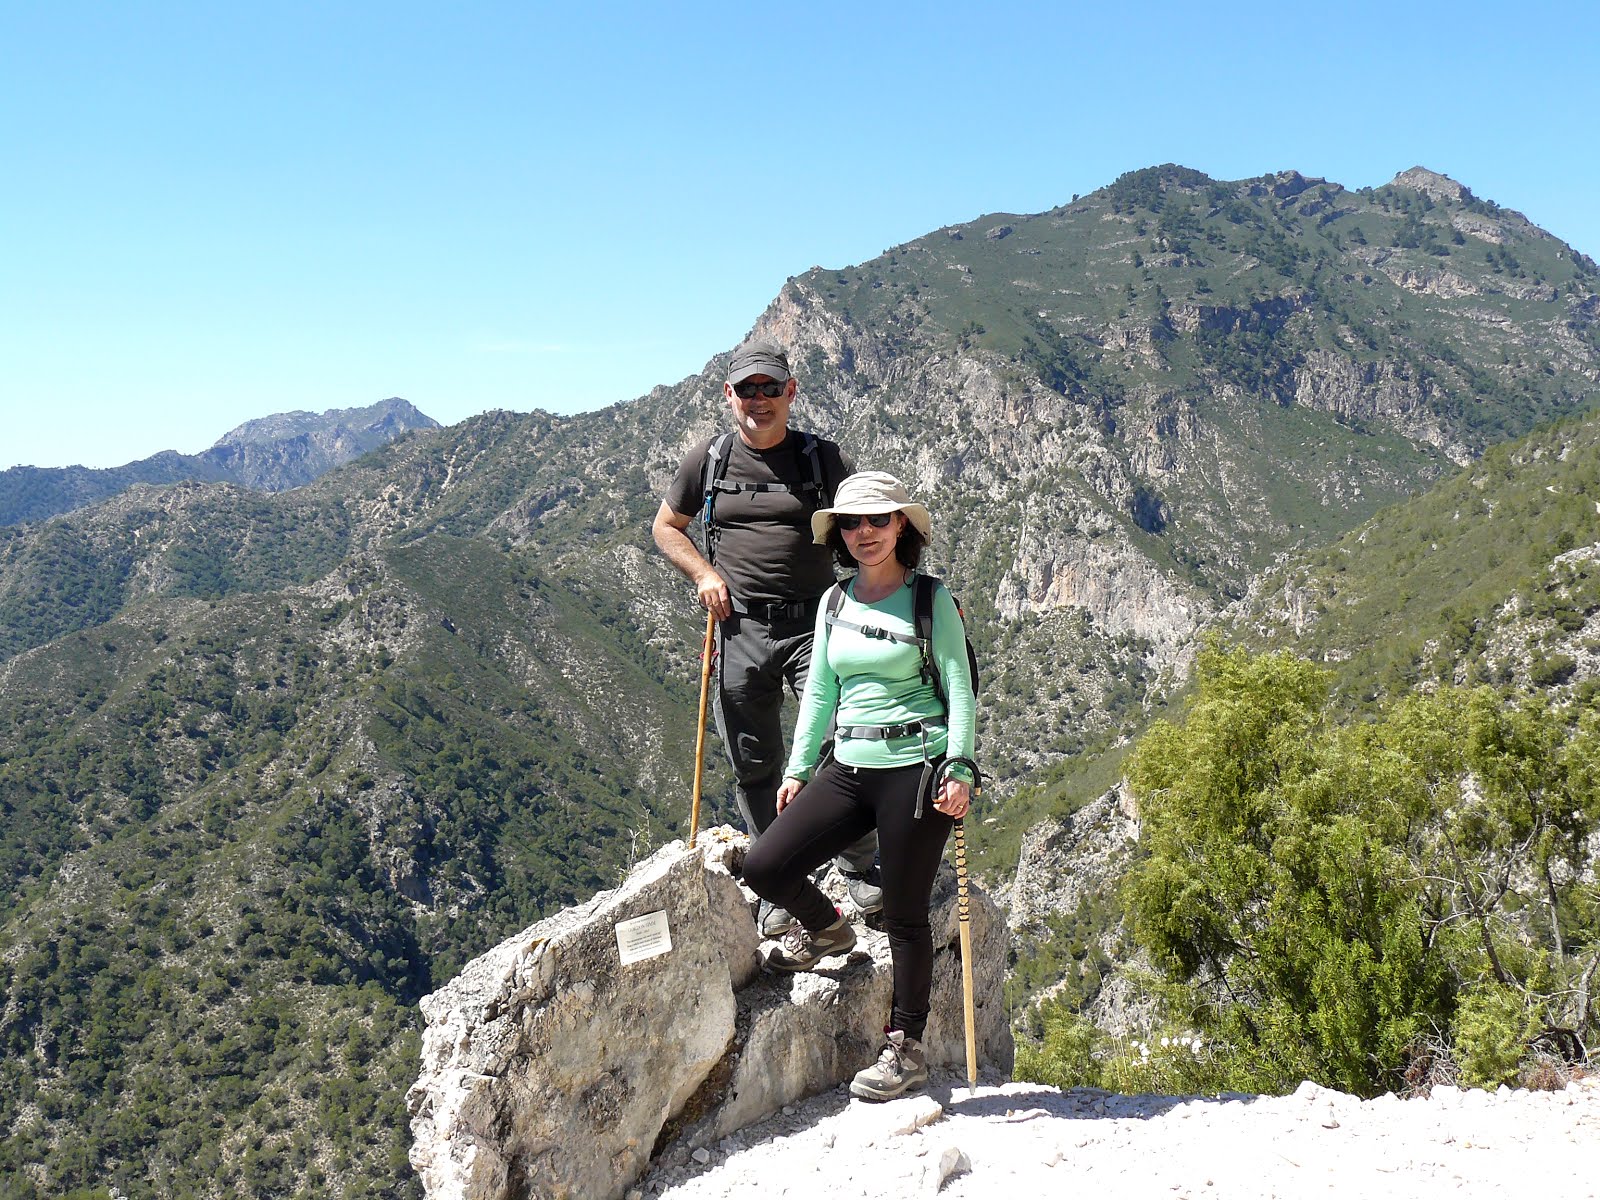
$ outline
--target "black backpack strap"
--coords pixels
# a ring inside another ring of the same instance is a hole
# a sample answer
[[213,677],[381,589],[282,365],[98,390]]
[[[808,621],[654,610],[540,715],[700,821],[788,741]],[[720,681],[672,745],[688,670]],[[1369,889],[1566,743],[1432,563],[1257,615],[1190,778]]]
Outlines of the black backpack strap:
[[802,436],[802,443],[799,450],[800,457],[809,463],[811,482],[806,489],[809,493],[810,504],[813,512],[831,503],[831,496],[827,487],[821,461],[822,456],[819,440],[813,433],[805,432]]
[[839,616],[844,597],[844,585],[836,583],[826,595],[824,606],[826,613],[826,625],[841,627],[858,633],[867,638],[879,639],[919,646],[926,660],[927,649],[920,638],[908,636],[875,626],[867,626],[848,621]]
[[730,457],[732,432],[724,432],[710,443],[703,478],[703,517],[706,534],[706,555],[708,562],[713,559],[718,530],[715,515],[715,501],[719,494],[784,492],[800,496],[813,513],[827,504],[830,499],[824,481],[819,441],[813,433],[802,433],[796,452],[797,458],[809,463],[810,481],[782,482],[729,482],[725,479]]
[[714,559],[717,528],[714,515],[715,499],[718,492],[725,490],[738,490],[737,485],[728,485],[723,481],[727,470],[732,432],[725,432],[710,442],[703,477],[703,504],[702,513],[704,525],[706,558],[709,563]]
[[941,704],[948,714],[949,708],[948,697],[932,651],[933,637],[933,615],[935,594],[940,582],[937,578],[919,572],[913,578],[913,601],[914,623],[922,653],[922,672],[924,682],[931,683]]

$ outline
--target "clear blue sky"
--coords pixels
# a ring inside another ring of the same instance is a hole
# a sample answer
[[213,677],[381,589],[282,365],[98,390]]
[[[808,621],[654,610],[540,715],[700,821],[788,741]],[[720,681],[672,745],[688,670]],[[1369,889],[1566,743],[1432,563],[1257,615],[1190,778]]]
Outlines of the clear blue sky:
[[1414,164],[1444,172],[1600,258],[1596,113],[1600,111],[1600,19],[1593,4],[1032,3],[881,5],[862,0],[789,5],[484,3],[197,3],[0,0],[0,465],[118,465],[167,448],[194,453],[243,420],[282,410],[359,406],[399,394],[447,425],[487,408],[577,410],[622,400],[683,377],[738,341],[790,274],[860,262],[937,227],[992,212],[1038,212],[1140,167],[1173,160],[1227,180],[1290,168],[1355,187],[1380,184]]

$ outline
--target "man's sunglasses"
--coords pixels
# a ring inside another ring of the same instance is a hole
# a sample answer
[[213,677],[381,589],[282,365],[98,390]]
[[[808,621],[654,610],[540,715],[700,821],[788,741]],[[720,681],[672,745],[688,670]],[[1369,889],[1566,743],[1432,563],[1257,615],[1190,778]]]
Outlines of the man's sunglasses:
[[841,530],[852,531],[857,530],[864,519],[874,528],[885,528],[890,524],[893,513],[880,513],[869,515],[864,517],[860,515],[835,515],[835,522]]
[[763,383],[743,382],[733,385],[734,393],[741,399],[747,400],[755,397],[758,392],[765,397],[774,399],[784,394],[787,386],[785,382],[769,382]]

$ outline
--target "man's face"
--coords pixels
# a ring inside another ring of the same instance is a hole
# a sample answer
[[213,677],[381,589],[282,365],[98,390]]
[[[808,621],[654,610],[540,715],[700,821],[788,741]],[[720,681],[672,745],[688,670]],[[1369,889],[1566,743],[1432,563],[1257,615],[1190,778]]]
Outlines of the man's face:
[[[747,444],[759,449],[767,449],[780,444],[787,435],[788,416],[797,388],[794,378],[780,383],[765,375],[757,374],[741,380],[739,384],[725,383],[725,391],[740,435]],[[769,396],[767,392],[776,390],[778,395]]]

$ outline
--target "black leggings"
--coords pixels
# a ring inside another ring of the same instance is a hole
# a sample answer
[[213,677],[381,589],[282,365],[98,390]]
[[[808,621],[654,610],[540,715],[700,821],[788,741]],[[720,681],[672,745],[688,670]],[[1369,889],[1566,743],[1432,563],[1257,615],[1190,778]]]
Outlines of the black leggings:
[[926,798],[920,819],[913,816],[925,767],[920,763],[893,769],[850,768],[830,759],[752,846],[744,866],[744,881],[761,897],[788,910],[809,931],[823,930],[838,918],[833,905],[808,876],[810,872],[875,828],[879,842],[884,926],[890,942],[893,966],[893,1010],[889,1027],[921,1041],[929,1012],[933,953],[929,908],[933,883],[953,820],[933,807],[932,796]]

